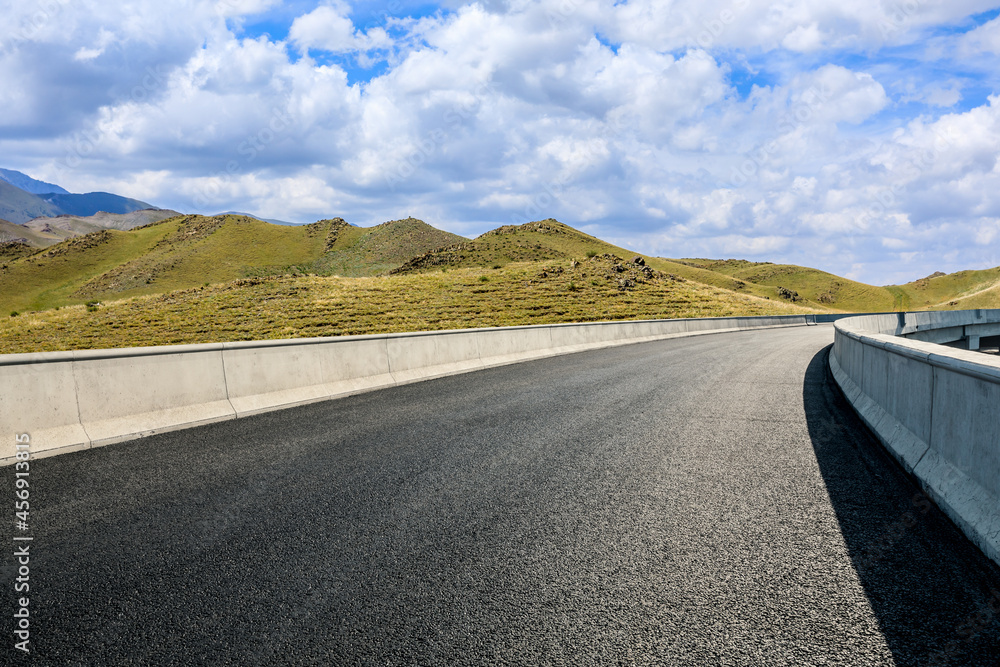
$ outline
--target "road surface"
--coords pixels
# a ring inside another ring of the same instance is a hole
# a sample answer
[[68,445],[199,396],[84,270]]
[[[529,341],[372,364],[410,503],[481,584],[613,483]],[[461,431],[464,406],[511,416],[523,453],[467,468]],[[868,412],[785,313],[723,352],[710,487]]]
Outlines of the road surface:
[[[818,326],[693,337],[594,351],[466,374],[37,461],[32,464],[31,659],[44,665],[537,665],[989,665],[1000,657],[1000,575],[897,468],[858,421],[828,376],[825,361],[833,327]],[[8,558],[4,602],[10,620],[15,597]],[[26,664],[7,632],[9,664]],[[2,473],[8,499],[13,493],[13,468]]]

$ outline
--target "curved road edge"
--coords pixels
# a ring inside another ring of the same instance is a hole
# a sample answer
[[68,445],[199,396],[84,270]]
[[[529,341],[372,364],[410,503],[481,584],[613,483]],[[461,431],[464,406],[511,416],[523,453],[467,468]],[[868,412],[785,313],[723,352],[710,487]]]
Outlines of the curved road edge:
[[849,318],[837,322],[834,349],[829,356],[830,371],[851,405],[875,436],[959,528],[993,561],[1000,565],[1000,419],[995,408],[1000,402],[1000,366],[980,355],[890,335],[890,330],[929,329],[926,322],[923,327],[908,327],[898,324],[916,316],[926,320],[929,313]]

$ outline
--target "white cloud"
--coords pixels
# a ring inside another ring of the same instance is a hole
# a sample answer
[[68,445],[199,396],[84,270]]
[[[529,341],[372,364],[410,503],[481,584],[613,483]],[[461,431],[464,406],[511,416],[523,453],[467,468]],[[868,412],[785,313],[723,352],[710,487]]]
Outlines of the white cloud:
[[991,246],[1000,236],[1000,219],[994,218],[989,219],[985,219],[981,221],[978,228],[975,232],[975,244],[982,246]]
[[960,40],[959,49],[965,56],[982,53],[1000,54],[1000,16],[966,33]]
[[217,0],[215,7],[217,13],[222,16],[227,17],[243,17],[258,14],[280,3],[280,0]]
[[[255,209],[260,215],[304,221],[340,214],[359,224],[410,214],[470,235],[518,219],[550,216],[669,255],[732,255],[809,264],[878,282],[883,275],[963,268],[994,256],[1000,212],[1000,98],[945,115],[975,83],[944,56],[921,50],[921,56],[947,72],[933,80],[879,54],[882,46],[905,44],[916,51],[928,29],[962,20],[985,7],[983,2],[914,3],[913,10],[857,0],[778,4],[761,0],[634,0],[613,5],[599,0],[550,0],[448,5],[455,11],[375,22],[360,31],[352,18],[363,6],[336,1],[290,10],[269,0],[163,3],[141,0],[123,9],[91,2],[52,4],[52,15],[32,28],[30,39],[17,36],[29,14],[8,0],[10,19],[0,33],[0,83],[8,93],[0,131],[0,149],[14,167],[75,190],[109,189],[181,210]],[[940,54],[971,53],[990,64],[996,20],[968,33],[936,38]],[[286,16],[287,40],[254,34],[252,18]],[[375,57],[385,64],[374,75],[357,70]]]
[[784,37],[782,41],[782,46],[788,50],[805,53],[816,51],[824,47],[826,41],[818,28],[818,24],[815,21],[807,26],[798,26]]
[[289,39],[303,51],[313,48],[335,53],[345,53],[390,47],[392,42],[383,28],[377,27],[365,33],[358,31],[349,17],[350,7],[344,2],[338,1],[331,4],[321,6],[310,12],[295,19],[289,31]]
[[881,110],[888,104],[888,98],[883,87],[870,74],[855,72],[837,65],[825,65],[815,72],[802,77],[802,85],[809,84],[798,101],[812,109],[817,118],[829,122],[859,123]]
[[768,0],[676,0],[667,4],[656,0],[633,0],[618,5],[606,18],[606,29],[618,40],[642,43],[664,51],[687,47],[760,49],[766,52],[781,48],[805,52],[834,48],[875,49],[885,45],[912,43],[927,27],[952,22],[995,7],[989,0],[960,0],[953,2],[872,3],[866,0],[816,0],[806,3],[775,3]]
[[727,255],[765,256],[772,255],[785,251],[794,240],[790,238],[781,236],[755,236],[729,235],[719,237],[715,240],[718,250]]
[[92,60],[102,55],[110,44],[116,39],[115,34],[103,28],[99,32],[98,36],[93,47],[82,47],[75,52],[74,59],[80,61],[87,61]]

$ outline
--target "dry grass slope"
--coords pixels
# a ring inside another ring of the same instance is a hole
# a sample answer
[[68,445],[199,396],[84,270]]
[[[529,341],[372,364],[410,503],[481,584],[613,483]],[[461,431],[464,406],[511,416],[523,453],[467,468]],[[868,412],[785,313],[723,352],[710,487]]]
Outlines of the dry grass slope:
[[354,227],[339,219],[327,244],[325,254],[307,268],[308,272],[320,275],[334,275],[354,277],[376,275],[395,269],[413,256],[467,240],[460,236],[437,229],[417,219],[409,218],[388,222],[369,228]]
[[724,275],[748,285],[753,285],[759,294],[776,298],[783,298],[781,288],[798,295],[796,302],[815,307],[848,312],[867,312],[892,311],[899,304],[895,294],[889,289],[860,283],[818,270],[800,266],[735,260],[683,259],[679,262]]
[[1000,269],[935,276],[903,286],[873,287],[804,267],[737,260],[671,259],[643,256],[624,250],[551,219],[493,230],[471,240],[438,230],[416,219],[395,220],[370,228],[353,227],[339,217],[300,227],[278,226],[240,215],[179,216],[128,231],[106,230],[68,240],[38,252],[16,243],[0,244],[0,312],[19,315],[0,319],[0,353],[319,336],[599,320],[783,314],[840,311],[886,311],[911,307],[1000,307]]
[[179,216],[126,231],[104,230],[61,242],[33,255],[14,244],[0,251],[0,313],[44,310],[94,301],[157,294],[243,278],[292,274],[347,275],[374,275],[398,266],[413,256],[463,238],[438,230],[418,220],[393,221],[371,228],[352,227],[341,219],[327,220],[299,227],[273,225],[247,216]]
[[992,269],[973,271],[962,271],[951,274],[937,273],[922,279],[909,283],[900,287],[907,295],[912,308],[921,309],[930,308],[945,309],[1000,308],[1000,266]]
[[0,353],[101,348],[342,335],[603,320],[809,313],[806,308],[726,291],[637,266],[605,254],[585,259],[544,262],[513,262],[499,269],[468,267],[449,270],[363,278],[292,276],[245,278],[220,284],[104,303],[88,308],[81,305],[11,318],[0,328]]

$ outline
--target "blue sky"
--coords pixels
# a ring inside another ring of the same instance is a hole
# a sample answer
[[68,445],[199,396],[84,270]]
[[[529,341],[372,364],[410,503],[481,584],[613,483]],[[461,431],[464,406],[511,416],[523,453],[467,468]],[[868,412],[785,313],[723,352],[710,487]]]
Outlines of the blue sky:
[[1000,97],[1000,4],[970,0],[764,2],[760,0],[489,0],[471,3],[234,0],[110,3],[58,0],[31,6],[0,0],[6,20],[0,30],[0,68],[6,104],[0,127],[1,164],[78,192],[108,190],[186,212],[246,211],[301,223],[337,215],[362,226],[409,215],[470,237],[502,224],[552,217],[636,250],[669,257],[731,257],[803,264],[877,284],[906,282],[934,272],[1000,266]]

